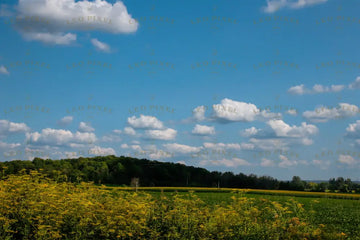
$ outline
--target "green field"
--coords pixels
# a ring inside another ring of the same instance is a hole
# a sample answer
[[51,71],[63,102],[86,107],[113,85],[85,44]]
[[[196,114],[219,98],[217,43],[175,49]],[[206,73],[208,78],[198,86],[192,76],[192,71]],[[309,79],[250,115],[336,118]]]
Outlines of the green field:
[[[313,224],[317,225],[320,224],[324,224],[329,231],[340,232],[346,233],[349,237],[348,239],[360,239],[360,200],[326,198],[322,197],[314,197],[317,193],[313,195],[305,197],[277,195],[246,193],[219,192],[199,191],[194,193],[202,200],[209,205],[215,206],[216,205],[231,204],[231,196],[243,196],[256,199],[263,198],[284,203],[291,198],[303,204],[305,209],[308,211],[314,210],[316,212],[315,217],[311,219]],[[172,191],[168,190],[163,192],[151,190],[152,191],[140,190],[151,194],[153,197],[158,198],[163,194],[167,196],[174,195],[174,187]],[[177,192],[181,195],[185,195],[188,193],[182,189]],[[314,200],[319,202],[314,204]],[[293,195],[292,192],[288,195]]]
[[130,188],[100,186],[85,182],[77,183],[57,182],[33,170],[30,174],[20,175],[11,175],[0,181],[0,239],[9,240],[13,239],[44,240],[52,239],[56,240],[67,239],[81,240],[86,239],[104,239],[189,240],[204,240],[213,239],[236,240],[240,239],[249,240],[311,240],[336,240],[351,239],[360,240],[360,201],[352,199],[339,199],[339,197],[357,198],[357,195],[347,195],[300,192],[241,189],[229,189],[193,188],[162,188],[143,188],[137,192]]

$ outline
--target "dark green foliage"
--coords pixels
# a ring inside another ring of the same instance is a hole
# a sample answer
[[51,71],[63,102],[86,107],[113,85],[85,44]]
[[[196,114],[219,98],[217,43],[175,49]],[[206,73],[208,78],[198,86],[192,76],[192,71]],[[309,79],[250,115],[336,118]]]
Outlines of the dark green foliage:
[[253,174],[247,175],[242,173],[236,174],[229,172],[222,173],[217,171],[211,172],[202,168],[167,162],[153,161],[122,156],[118,157],[111,155],[109,156],[100,156],[89,158],[67,159],[55,160],[36,158],[32,161],[25,161],[17,160],[5,162],[0,162],[0,176],[3,177],[10,174],[17,174],[22,169],[26,169],[27,173],[31,170],[40,170],[52,178],[58,181],[69,181],[73,182],[86,181],[92,181],[97,184],[125,185],[129,185],[132,178],[139,178],[141,186],[201,187],[241,188],[264,189],[310,191],[327,191],[325,190],[344,192],[360,192],[360,185],[342,177],[330,179],[328,183],[315,183],[302,181],[299,176],[294,176],[292,181],[280,181],[268,176],[257,176]]

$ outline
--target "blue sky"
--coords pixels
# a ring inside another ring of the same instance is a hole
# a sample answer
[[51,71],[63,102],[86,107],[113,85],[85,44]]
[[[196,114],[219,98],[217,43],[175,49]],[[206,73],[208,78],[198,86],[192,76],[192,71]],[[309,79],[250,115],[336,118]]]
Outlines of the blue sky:
[[16,1],[4,0],[0,6],[0,149],[1,161],[39,157],[60,158],[111,154],[133,156],[198,166],[212,170],[251,173],[285,179],[297,175],[304,179],[324,179],[341,176],[359,180],[360,158],[360,123],[359,119],[360,63],[358,47],[360,20],[356,11],[360,6],[359,1],[321,0],[273,0],[240,1],[198,0],[194,1],[134,0],[123,1],[25,0]]

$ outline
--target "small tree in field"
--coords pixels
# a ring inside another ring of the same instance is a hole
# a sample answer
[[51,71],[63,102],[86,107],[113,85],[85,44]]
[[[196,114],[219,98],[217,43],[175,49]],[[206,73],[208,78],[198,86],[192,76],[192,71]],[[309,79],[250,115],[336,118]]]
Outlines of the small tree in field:
[[135,188],[136,192],[138,190],[139,184],[139,178],[132,178],[131,181],[130,186]]

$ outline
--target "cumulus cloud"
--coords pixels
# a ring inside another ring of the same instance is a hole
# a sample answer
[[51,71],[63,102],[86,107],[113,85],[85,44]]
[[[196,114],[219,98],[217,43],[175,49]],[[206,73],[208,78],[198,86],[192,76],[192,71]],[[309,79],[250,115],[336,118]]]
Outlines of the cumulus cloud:
[[10,134],[19,133],[24,133],[30,131],[30,128],[24,123],[17,123],[11,122],[7,120],[0,120],[0,137],[2,136],[6,136]]
[[169,128],[161,130],[146,130],[145,134],[147,138],[161,140],[171,140],[175,139],[176,135],[177,135],[177,131],[173,129]]
[[9,74],[9,73],[6,67],[2,65],[0,67],[0,74],[10,75]]
[[129,148],[128,144],[122,144],[120,147],[123,149],[128,149]]
[[[249,103],[237,101],[225,98],[219,103],[221,104],[216,104],[212,105],[212,116],[208,120],[212,121],[216,121],[224,123],[231,122],[249,122],[257,120],[266,120],[276,118],[281,118],[281,113],[273,113],[268,110],[262,110],[256,107],[256,105]],[[197,121],[201,121],[206,120],[205,113],[208,107],[204,106],[199,106],[193,110],[193,118]],[[185,122],[189,122],[188,118]]]
[[350,124],[349,125],[346,129],[346,135],[347,137],[360,138],[360,120],[358,120],[354,123]]
[[312,5],[319,4],[327,2],[327,0],[267,0],[267,5],[261,9],[267,13],[273,13],[281,9],[285,8],[294,9],[298,9],[307,7]]
[[140,145],[131,145],[130,147],[132,150],[143,151]]
[[289,88],[287,92],[293,95],[315,94],[330,92],[338,92],[342,91],[345,87],[344,85],[338,85],[324,86],[320,84],[315,84],[312,89],[309,89],[305,88],[304,84],[299,85],[295,86]]
[[[89,31],[91,30],[108,32],[114,34],[132,33],[136,31],[138,27],[138,23],[128,14],[127,9],[120,0],[113,4],[101,0],[93,1],[57,0],[47,1],[49,0],[20,0],[17,7],[17,16],[16,27],[25,38],[29,40],[35,40],[51,44],[60,44],[65,45],[70,44],[76,41],[76,34],[70,33],[70,31]],[[41,21],[31,21],[25,16],[31,16],[38,17]]]
[[306,122],[302,122],[300,126],[294,126],[296,125],[291,126],[287,124],[282,120],[271,120],[266,123],[272,128],[272,129],[278,137],[289,137],[300,138],[316,134],[318,133],[318,129],[315,125],[307,124]]
[[101,139],[102,142],[118,142],[122,140],[118,135],[109,134],[104,136]]
[[264,167],[271,167],[275,166],[275,162],[269,159],[263,158],[261,161],[260,165]]
[[89,154],[90,154],[94,155],[99,156],[116,155],[116,153],[114,149],[112,148],[103,148],[99,146],[95,146],[90,149],[89,150]]
[[306,111],[303,113],[303,117],[304,117],[310,121],[315,122],[326,122],[330,120],[342,118],[346,118],[351,117],[356,115],[360,110],[356,105],[352,105],[347,103],[340,103],[339,102],[338,107],[334,108],[320,107],[317,108],[313,111]]
[[255,135],[259,132],[260,129],[254,128],[256,127],[250,127],[252,128],[245,129],[242,133],[243,136],[248,137]]
[[257,115],[260,111],[254,104],[236,101],[229,99],[226,98],[222,100],[220,104],[213,105],[213,108],[214,118],[221,121],[234,121],[249,122],[254,121]]
[[124,133],[128,135],[132,135],[132,136],[136,135],[136,132],[133,128],[129,127],[125,127],[124,129]]
[[80,132],[91,132],[95,131],[95,129],[91,127],[91,125],[87,123],[83,122],[80,122],[78,130]]
[[69,45],[76,42],[77,37],[76,34],[69,33],[63,34],[65,33],[57,33],[39,32],[23,32],[23,36],[26,40],[31,41],[33,40],[42,42],[47,44],[64,45]]
[[95,38],[91,39],[91,42],[96,49],[103,52],[109,53],[110,51],[111,50],[109,45],[103,42],[102,42]]
[[209,126],[196,124],[196,125],[192,131],[192,134],[197,135],[214,135],[215,133],[215,128],[213,126]]
[[222,160],[203,160],[198,163],[202,166],[206,166],[210,165],[219,166],[231,167],[246,166],[251,166],[251,163],[243,159],[237,158],[232,158],[231,160],[223,158]]
[[348,85],[349,89],[360,89],[360,76],[356,78],[356,80],[352,83]]
[[250,128],[247,134],[250,138],[249,143],[253,145],[255,149],[266,150],[272,150],[276,149],[287,150],[289,145],[309,145],[314,144],[310,137],[318,133],[318,129],[315,125],[307,124],[306,122],[302,122],[300,126],[295,125],[291,126],[282,120],[269,120],[267,123],[270,129],[262,130],[255,130]]
[[332,92],[337,92],[341,91],[346,87],[343,85],[331,85],[330,87],[321,85],[319,84],[317,84],[313,86],[313,93],[317,93]]
[[343,164],[345,164],[351,166],[357,165],[360,162],[356,160],[351,156],[349,155],[340,155],[338,161]]
[[297,116],[297,112],[298,114],[297,110],[293,109],[291,109],[286,112],[286,113],[293,116]]
[[306,91],[304,87],[304,84],[299,85],[295,86],[294,86],[289,89],[288,88],[288,93],[295,95],[303,95]]
[[15,148],[21,146],[21,144],[19,143],[8,143],[0,141],[0,149],[6,149],[6,150]]
[[298,162],[295,160],[289,160],[286,156],[282,155],[280,155],[280,160],[281,160],[279,164],[277,165],[282,168],[286,168],[298,165]]
[[203,144],[205,148],[214,149],[226,149],[243,150],[249,150],[254,148],[254,146],[253,144],[245,143],[225,143],[215,143],[205,142]]
[[57,129],[45,128],[47,129],[42,129],[41,133],[37,132],[30,133],[26,133],[26,137],[27,141],[31,144],[35,144],[39,145],[40,144],[52,146],[72,146],[70,147],[82,146],[83,144],[87,144],[94,143],[97,139],[94,133],[84,132],[85,133],[79,132],[73,133],[69,130]]
[[59,125],[64,126],[71,124],[73,120],[73,117],[71,116],[66,116],[64,117],[60,120],[58,122]]
[[171,152],[185,154],[194,153],[199,151],[203,148],[199,147],[195,147],[186,145],[179,144],[177,143],[174,143],[170,144],[163,144],[163,145],[167,150]]
[[172,155],[171,153],[160,150],[155,150],[157,151],[150,151],[149,154],[149,158],[154,159],[160,159],[169,158],[173,157],[173,153]]
[[205,110],[206,112],[205,106],[200,106],[196,107],[193,111],[193,116],[196,121],[201,121],[205,120]]
[[148,129],[163,129],[164,127],[162,122],[155,117],[153,116],[146,116],[141,114],[139,118],[136,118],[136,116],[133,116],[128,118],[128,122],[133,128]]
[[328,169],[328,168],[330,165],[331,164],[330,161],[327,161],[315,159],[315,160],[312,161],[312,164],[319,167],[320,169],[324,170]]
[[254,145],[256,149],[265,150],[283,149],[287,149],[289,147],[287,147],[290,141],[284,141],[283,139],[269,138],[260,139],[258,138],[251,138],[250,137],[249,142]]
[[115,128],[112,132],[116,134],[121,134],[122,132],[122,130],[116,129]]

